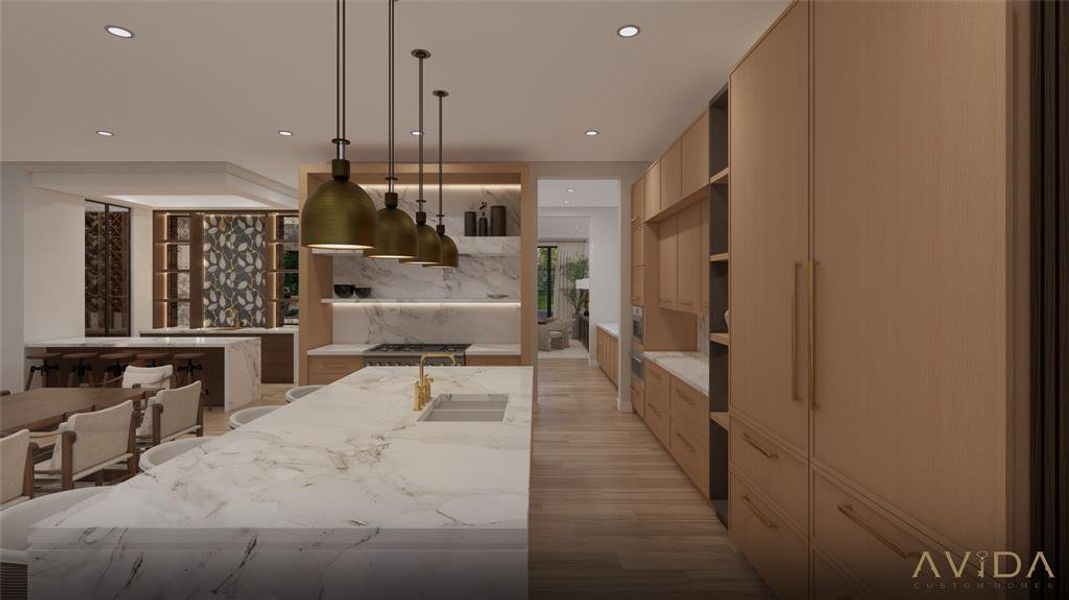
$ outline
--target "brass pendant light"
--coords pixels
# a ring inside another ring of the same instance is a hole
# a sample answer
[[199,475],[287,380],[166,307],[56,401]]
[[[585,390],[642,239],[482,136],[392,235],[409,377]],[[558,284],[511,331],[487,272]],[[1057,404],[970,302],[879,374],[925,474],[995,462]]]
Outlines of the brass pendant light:
[[388,47],[388,112],[389,130],[388,134],[389,154],[388,190],[385,196],[385,208],[378,210],[374,247],[365,252],[365,256],[376,258],[411,259],[417,256],[417,236],[415,223],[409,215],[398,208],[398,195],[395,190],[397,178],[395,173],[394,88],[394,17],[396,0],[387,0],[389,8]]
[[427,215],[424,209],[424,146],[425,130],[424,126],[423,75],[423,64],[425,59],[431,56],[427,50],[417,49],[412,51],[412,55],[419,60],[419,82],[418,86],[419,98],[419,117],[418,121],[419,133],[418,195],[417,202],[419,207],[416,216],[417,249],[415,258],[400,260],[404,263],[418,265],[436,265],[439,259],[441,245],[439,236],[436,231],[426,224]]
[[439,125],[438,131],[439,135],[438,168],[438,200],[439,204],[437,218],[438,216],[437,233],[440,239],[440,253],[437,265],[426,265],[432,268],[455,268],[459,265],[457,245],[445,232],[443,204],[443,99],[450,94],[444,90],[436,90],[432,92],[438,99]]
[[345,157],[345,147],[350,143],[345,137],[345,88],[346,70],[345,57],[346,11],[344,0],[336,0],[336,136],[332,141],[336,146],[336,156],[331,162],[332,179],[321,184],[305,202],[300,215],[300,242],[303,247],[334,249],[367,249],[373,247],[375,239],[376,215],[374,202],[364,189],[350,181],[350,163]]

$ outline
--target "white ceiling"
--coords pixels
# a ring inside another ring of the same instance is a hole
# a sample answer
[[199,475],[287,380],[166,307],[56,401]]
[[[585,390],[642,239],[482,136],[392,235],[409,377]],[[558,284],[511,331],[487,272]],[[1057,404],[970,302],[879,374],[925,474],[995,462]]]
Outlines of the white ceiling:
[[[226,161],[295,187],[298,164],[329,160],[333,133],[333,2],[321,0],[103,1],[5,0],[2,4],[2,111],[2,159],[25,161]],[[416,127],[416,62],[408,51],[421,46],[434,54],[426,63],[429,142],[438,131],[428,91],[442,86],[452,93],[446,100],[446,159],[450,161],[646,161],[655,158],[724,83],[731,67],[783,8],[787,0],[645,1],[500,1],[406,0],[398,3],[398,135],[400,160],[413,160],[416,138],[407,132]],[[386,141],[385,1],[349,4],[349,135],[353,160],[382,160]],[[109,22],[131,28],[137,37],[124,41],[103,32]],[[626,22],[641,25],[642,34],[628,41],[617,37],[614,30]],[[597,138],[582,135],[590,126],[602,131]],[[117,133],[107,139],[93,133],[102,128]],[[293,138],[276,135],[278,129],[294,130]]]
[[558,180],[540,179],[537,183],[537,196],[540,209],[547,207],[618,207],[620,203],[621,183],[618,179],[604,180]]

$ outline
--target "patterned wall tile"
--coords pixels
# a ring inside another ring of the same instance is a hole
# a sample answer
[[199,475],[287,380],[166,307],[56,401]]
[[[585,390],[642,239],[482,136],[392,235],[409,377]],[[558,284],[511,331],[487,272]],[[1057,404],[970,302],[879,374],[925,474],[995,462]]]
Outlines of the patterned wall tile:
[[266,326],[265,293],[265,247],[266,217],[251,215],[204,215],[204,289],[203,294],[205,326],[221,326],[243,324],[249,326]]

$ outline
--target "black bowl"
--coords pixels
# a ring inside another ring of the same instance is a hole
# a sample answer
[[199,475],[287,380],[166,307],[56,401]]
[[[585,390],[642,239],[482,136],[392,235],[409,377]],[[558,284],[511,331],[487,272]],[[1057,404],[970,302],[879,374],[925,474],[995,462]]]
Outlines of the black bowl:
[[371,292],[371,287],[354,287],[355,296],[362,299],[369,297]]
[[335,296],[339,298],[352,298],[356,289],[355,285],[349,284],[334,284],[333,289]]

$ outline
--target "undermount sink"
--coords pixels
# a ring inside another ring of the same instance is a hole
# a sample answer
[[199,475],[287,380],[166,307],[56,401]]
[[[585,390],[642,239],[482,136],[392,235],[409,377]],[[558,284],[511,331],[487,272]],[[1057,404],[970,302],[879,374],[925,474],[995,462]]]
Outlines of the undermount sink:
[[433,399],[428,409],[420,416],[419,421],[434,422],[502,422],[508,402],[508,394],[442,394]]

